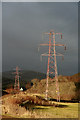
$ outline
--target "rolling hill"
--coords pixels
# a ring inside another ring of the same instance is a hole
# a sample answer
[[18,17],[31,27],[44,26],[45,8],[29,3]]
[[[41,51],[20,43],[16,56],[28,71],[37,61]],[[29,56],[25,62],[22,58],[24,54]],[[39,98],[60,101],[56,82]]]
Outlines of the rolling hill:
[[[20,82],[20,86],[24,88],[24,86],[27,90],[27,92],[36,93],[45,94],[46,80],[46,74],[38,72],[33,71],[29,71],[23,70],[21,73]],[[70,76],[65,76],[59,75],[58,77],[60,89],[61,95],[61,99],[71,100],[74,99],[80,99],[78,93],[79,95],[80,89],[80,73]],[[14,80],[15,82],[14,77],[16,75],[12,74],[13,72],[14,71],[9,71],[7,72],[3,72],[2,75],[2,89],[4,90],[8,88],[11,88],[11,85],[13,88],[14,84]],[[49,97],[50,97],[54,99],[56,99],[56,97],[55,90],[56,92],[55,83],[55,77],[54,79],[50,79],[49,82],[49,92],[50,90],[49,94],[50,92]]]
[[[32,71],[22,70],[20,76],[20,83],[21,87],[25,87],[25,83],[26,85],[28,81],[29,83],[32,79],[36,78],[41,80],[42,78],[46,78],[46,74],[38,72]],[[8,72],[3,72],[2,75],[2,88],[5,89],[8,87],[15,85],[14,84],[15,78],[15,74],[13,72],[15,71],[6,71]]]

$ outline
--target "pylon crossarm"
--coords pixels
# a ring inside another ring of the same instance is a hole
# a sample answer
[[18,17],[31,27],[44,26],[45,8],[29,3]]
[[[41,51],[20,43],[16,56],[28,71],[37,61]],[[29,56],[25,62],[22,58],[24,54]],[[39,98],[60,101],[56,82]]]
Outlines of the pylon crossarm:
[[51,34],[47,32],[46,32],[43,33],[49,35]]
[[61,40],[62,38],[62,33],[54,33],[57,35],[61,35]]
[[[59,89],[58,78],[57,63],[56,57],[58,56],[62,56],[63,59],[64,55],[60,53],[56,53],[56,46],[63,46],[66,51],[66,46],[64,44],[58,43],[57,44],[55,37],[57,36],[55,35],[60,35],[60,36],[62,40],[62,33],[55,33],[54,30],[50,30],[49,34],[48,32],[44,33],[45,34],[49,35],[49,42],[48,43],[40,44],[40,46],[48,46],[49,47],[48,52],[48,53],[41,54],[41,58],[43,56],[48,56],[47,72],[46,87],[46,99],[48,99],[48,93],[49,95],[48,87],[48,83],[49,77],[53,77],[54,74],[55,78],[56,84],[56,89],[58,92],[59,94]],[[61,95],[57,94],[57,101],[61,102],[60,101],[60,96]]]
[[[63,44],[55,44],[55,46],[66,46]],[[40,46],[49,46],[49,44],[40,44]],[[54,44],[51,44],[51,46],[54,46]]]
[[[41,56],[51,56],[49,57],[56,55],[54,54],[49,54],[51,55],[44,53],[46,54],[41,54]],[[56,56],[65,56],[63,54],[57,53]]]
[[63,44],[55,44],[55,46],[66,46]]
[[62,35],[62,33],[54,33],[57,35]]
[[49,44],[40,44],[40,46],[49,46]]
[[56,53],[56,56],[64,56],[64,55],[60,53]]
[[49,56],[49,54],[47,53],[43,53],[45,54],[41,54],[41,56]]

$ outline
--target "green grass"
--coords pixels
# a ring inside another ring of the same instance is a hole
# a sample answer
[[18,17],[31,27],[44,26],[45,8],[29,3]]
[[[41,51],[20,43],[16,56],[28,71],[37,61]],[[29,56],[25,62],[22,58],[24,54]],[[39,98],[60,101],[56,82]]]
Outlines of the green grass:
[[[24,118],[78,118],[78,103],[61,103],[59,104],[66,105],[68,106],[64,108],[54,107],[50,106],[52,107],[48,106],[35,106],[33,110],[28,113],[27,114],[27,110],[26,113],[21,117]],[[6,117],[12,117],[10,115],[6,115]]]
[[[31,109],[29,110],[25,110],[25,111],[22,115],[20,112],[21,116],[19,117],[26,118],[78,118],[78,107],[80,107],[80,103],[66,103],[60,102],[60,103],[52,101],[54,102],[52,103],[64,105],[64,107],[60,107],[48,106],[43,106],[33,105],[32,107],[30,103],[30,105]],[[36,94],[30,93],[25,92],[26,97],[27,95],[32,96],[33,96],[33,97],[37,95],[38,96],[40,96],[44,98],[44,94],[40,94],[34,93]],[[7,117],[10,115],[8,114],[6,117]],[[20,107],[21,111],[22,111],[22,110]]]
[[39,116],[43,118],[78,118],[78,103],[61,103],[59,104],[66,105],[68,106],[63,108],[56,107],[52,107],[46,106],[48,107],[44,106],[35,106],[33,112],[35,111],[35,113]]
[[[33,114],[36,113],[35,115],[36,119],[37,117],[42,118],[40,117],[45,118],[78,118],[78,110],[80,106],[80,103],[68,103],[58,102],[54,102],[52,103],[64,105],[64,107],[62,108],[58,107],[46,106],[34,106],[33,113],[32,111]],[[30,94],[29,92],[29,95],[34,96],[32,95],[37,95],[43,97],[44,99],[44,94],[32,94],[34,93]]]

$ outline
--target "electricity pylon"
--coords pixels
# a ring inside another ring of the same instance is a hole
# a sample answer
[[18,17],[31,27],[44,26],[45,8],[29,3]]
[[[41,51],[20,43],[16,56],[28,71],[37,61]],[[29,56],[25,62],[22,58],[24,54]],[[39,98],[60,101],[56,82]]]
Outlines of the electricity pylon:
[[55,39],[55,35],[61,35],[61,40],[62,38],[62,33],[56,33],[52,30],[48,33],[43,33],[49,35],[49,43],[45,44],[40,44],[40,46],[49,46],[49,50],[48,53],[41,54],[41,56],[48,56],[47,72],[46,87],[46,97],[45,97],[47,101],[48,99],[48,83],[49,79],[51,76],[55,76],[56,87],[57,101],[60,101],[60,94],[58,80],[58,76],[57,65],[56,56],[62,56],[62,57],[65,55],[58,53],[57,53],[55,48],[57,47],[55,46],[64,46],[64,47],[66,51],[66,46],[63,44],[57,44]]
[[19,76],[20,78],[19,73],[20,73],[19,70],[18,65],[16,68],[16,72],[13,72],[16,74],[15,77],[14,89],[19,91],[20,89]]

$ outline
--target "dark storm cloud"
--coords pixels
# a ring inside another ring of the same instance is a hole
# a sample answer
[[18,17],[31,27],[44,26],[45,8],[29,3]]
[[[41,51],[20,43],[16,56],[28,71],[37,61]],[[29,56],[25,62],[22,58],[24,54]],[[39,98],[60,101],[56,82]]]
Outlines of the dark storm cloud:
[[78,4],[78,70],[80,73],[80,1]]
[[[61,62],[61,58],[58,59],[59,73],[60,74],[72,74],[77,73],[78,63],[77,65],[78,53],[78,7],[77,3],[3,3],[2,19],[3,23],[2,22],[3,41],[3,70],[9,70],[18,65],[23,69],[33,70],[37,71],[46,72],[47,61],[46,59],[48,58],[44,58],[44,61],[40,62],[40,54],[44,52],[44,50],[42,46],[39,53],[38,54],[37,48],[40,43],[46,42],[46,40],[45,38],[42,42],[42,33],[44,32],[48,32],[51,30],[49,29],[54,29],[56,33],[57,32],[62,32],[63,34],[63,38],[64,38],[61,42],[62,43],[66,43],[67,47],[67,49],[66,53],[64,52],[63,52],[63,48],[58,49],[66,55],[63,63]],[[60,41],[58,38],[57,43],[58,41],[58,39],[60,44]],[[47,49],[46,52],[48,51]]]
[[2,3],[0,1],[0,72],[2,72]]

